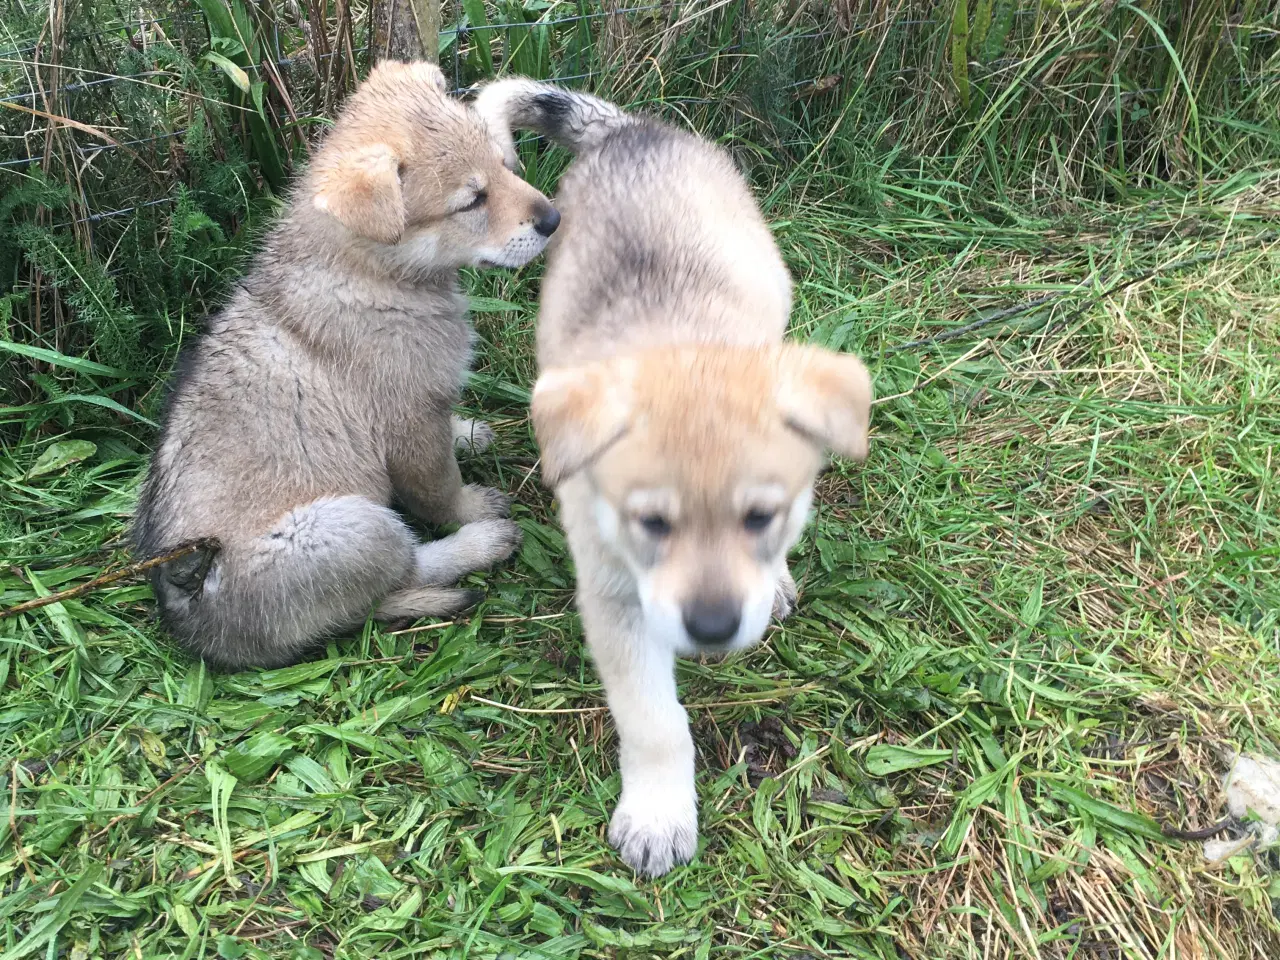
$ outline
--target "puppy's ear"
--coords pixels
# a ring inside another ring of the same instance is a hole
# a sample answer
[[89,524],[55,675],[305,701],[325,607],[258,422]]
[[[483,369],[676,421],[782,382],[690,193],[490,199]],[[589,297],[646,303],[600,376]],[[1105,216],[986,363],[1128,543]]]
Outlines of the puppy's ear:
[[439,93],[446,94],[448,90],[448,83],[442,70],[438,65],[425,61],[415,61],[408,65],[415,79],[434,87]]
[[384,83],[389,84],[400,84],[400,92],[405,92],[408,88],[405,84],[421,83],[441,93],[448,93],[448,84],[444,74],[438,65],[425,61],[406,62],[394,60],[380,60],[372,69],[365,81],[365,85]]
[[393,149],[385,144],[374,144],[338,156],[334,162],[316,173],[316,190],[313,200],[314,207],[331,215],[353,233],[383,244],[396,244],[403,234],[406,222],[406,213],[399,171],[399,158]]
[[627,357],[617,357],[610,360],[573,367],[550,368],[540,375],[532,395],[531,414],[540,451],[543,480],[549,487],[555,487],[589,464],[626,433],[632,416],[635,363]]
[[814,347],[789,345],[780,348],[775,400],[787,426],[837,454],[857,460],[864,460],[868,454],[869,426],[873,389],[870,377],[863,363],[853,355],[837,353]]

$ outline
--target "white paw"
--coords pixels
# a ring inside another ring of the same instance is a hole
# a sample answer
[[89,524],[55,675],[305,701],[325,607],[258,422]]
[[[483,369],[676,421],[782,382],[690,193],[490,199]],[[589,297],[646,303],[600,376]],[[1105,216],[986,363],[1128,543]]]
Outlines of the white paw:
[[676,865],[689,862],[696,850],[698,834],[695,796],[681,797],[682,791],[670,792],[646,791],[625,793],[611,820],[608,837],[626,863],[643,876],[656,877],[666,874]]
[[493,429],[482,421],[474,420],[453,416],[451,422],[454,448],[456,454],[478,454],[490,446],[495,437]]
[[789,571],[785,571],[776,586],[772,612],[773,618],[779,621],[785,620],[794,611],[798,596],[797,586]]
[[453,535],[469,564],[470,570],[482,570],[510,557],[522,543],[523,533],[519,525],[510,519],[495,518],[477,521],[464,525]]

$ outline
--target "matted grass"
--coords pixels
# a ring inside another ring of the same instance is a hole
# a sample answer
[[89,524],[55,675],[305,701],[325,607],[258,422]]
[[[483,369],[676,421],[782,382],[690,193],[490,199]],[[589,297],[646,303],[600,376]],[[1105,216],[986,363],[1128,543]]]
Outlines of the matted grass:
[[[636,884],[602,837],[619,788],[611,726],[572,611],[572,571],[537,469],[523,402],[530,384],[538,268],[478,281],[480,352],[468,407],[494,424],[499,442],[463,473],[517,492],[527,542],[517,562],[481,578],[489,597],[470,620],[386,633],[372,627],[297,668],[211,677],[155,629],[148,589],[129,581],[0,624],[0,957],[831,957],[1256,958],[1280,956],[1280,866],[1274,854],[1206,865],[1198,845],[1164,838],[1160,828],[1200,829],[1223,816],[1219,780],[1237,748],[1280,754],[1280,668],[1275,445],[1280,441],[1280,182],[1267,173],[1212,193],[1148,195],[1058,215],[1025,196],[996,223],[945,203],[895,205],[904,190],[930,194],[929,184],[897,181],[875,209],[840,199],[875,187],[843,180],[817,156],[766,199],[797,284],[796,334],[868,358],[879,392],[871,460],[860,470],[839,462],[821,480],[817,516],[796,554],[799,612],[755,651],[722,664],[682,663],[679,681],[695,727],[703,838],[696,861],[655,883]],[[0,579],[4,606],[80,581],[127,558],[120,546],[150,434],[102,430],[93,458],[28,477],[57,434],[34,436],[0,455],[8,561]],[[997,311],[1045,297],[1043,306],[935,341]]]

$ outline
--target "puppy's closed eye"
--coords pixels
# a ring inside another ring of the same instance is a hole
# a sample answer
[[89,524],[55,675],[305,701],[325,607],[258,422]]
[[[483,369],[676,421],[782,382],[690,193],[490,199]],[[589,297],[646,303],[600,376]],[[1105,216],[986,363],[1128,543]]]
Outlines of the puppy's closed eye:
[[487,191],[481,190],[476,192],[472,199],[463,206],[459,207],[455,212],[460,213],[468,212],[477,210],[484,206],[488,199],[488,195]]

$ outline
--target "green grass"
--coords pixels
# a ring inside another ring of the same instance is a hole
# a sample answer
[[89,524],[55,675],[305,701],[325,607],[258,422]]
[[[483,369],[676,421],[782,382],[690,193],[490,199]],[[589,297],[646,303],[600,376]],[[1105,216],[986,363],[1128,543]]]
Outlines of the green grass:
[[[477,291],[512,306],[476,315],[482,343],[470,408],[495,424],[500,442],[465,472],[517,492],[528,542],[517,562],[486,578],[490,597],[469,621],[385,634],[373,626],[295,669],[214,677],[180,654],[151,623],[148,591],[131,581],[0,624],[4,776],[0,838],[2,957],[813,956],[1264,957],[1280,949],[1276,860],[1246,856],[1206,868],[1197,844],[1163,840],[1157,824],[1197,829],[1221,817],[1218,781],[1234,748],[1280,752],[1276,478],[1280,264],[1274,179],[1196,207],[1167,196],[1000,228],[954,211],[932,218],[779,197],[769,211],[797,280],[797,334],[868,357],[880,391],[871,461],[861,470],[841,463],[821,479],[818,515],[796,555],[800,611],[758,650],[721,665],[685,663],[679,673],[699,749],[703,841],[696,861],[656,883],[636,884],[602,837],[618,788],[612,732],[571,605],[572,574],[518,398],[530,384],[536,274],[485,277]],[[1,583],[6,606],[126,560],[119,546],[142,458],[104,451],[59,471],[23,479],[56,434],[9,448],[2,463],[12,557]],[[918,349],[896,348],[1044,293],[1064,295],[1045,309]],[[1145,270],[1155,274],[1107,299],[1095,296],[1118,279]]]
[[[1220,781],[1237,749],[1280,756],[1280,462],[1280,134],[1275,125],[1274,9],[1252,7],[1224,43],[1213,4],[1159,18],[1168,47],[1124,4],[1043,5],[1014,22],[1007,3],[969,2],[968,110],[958,108],[953,21],[916,4],[934,23],[779,41],[871,15],[846,2],[802,8],[730,5],[695,22],[643,12],[615,35],[576,21],[519,54],[530,71],[619,60],[599,85],[631,103],[663,98],[668,114],[721,137],[748,166],[796,280],[795,335],[865,357],[880,395],[866,466],[838,463],[820,479],[817,515],[795,554],[800,609],[758,649],[722,664],[682,663],[679,677],[698,743],[702,841],[696,861],[655,883],[637,883],[603,838],[619,788],[611,726],[572,605],[573,575],[526,421],[540,267],[470,278],[481,345],[466,408],[494,425],[499,441],[463,473],[516,493],[527,542],[517,560],[482,578],[489,597],[470,619],[385,633],[371,626],[294,669],[212,677],[155,626],[150,591],[135,578],[0,623],[0,960],[23,958],[805,958],[1131,960],[1280,957],[1280,857],[1274,850],[1207,865],[1197,843],[1165,838],[1160,828],[1201,829],[1224,817]],[[125,138],[184,128],[180,138],[104,155],[72,177],[61,127],[48,165],[4,171],[0,345],[0,608],[75,585],[130,562],[123,540],[154,432],[149,425],[177,342],[222,295],[273,206],[258,180],[263,145],[224,108],[228,79],[201,56],[200,25],[174,21],[140,50],[115,37],[115,64],[71,43],[68,58],[150,83],[117,86],[113,110],[70,99],[62,107]],[[72,230],[63,221],[161,196],[174,202]],[[299,113],[331,102],[332,88],[289,74]],[[546,154],[527,169],[548,190],[564,158]],[[32,81],[20,58],[0,73],[5,95]],[[472,33],[459,69],[471,80],[485,68]],[[31,7],[15,47],[40,34],[45,11]],[[8,145],[28,118],[3,115]],[[265,43],[271,14],[251,4]],[[517,7],[488,5],[491,23]]]

